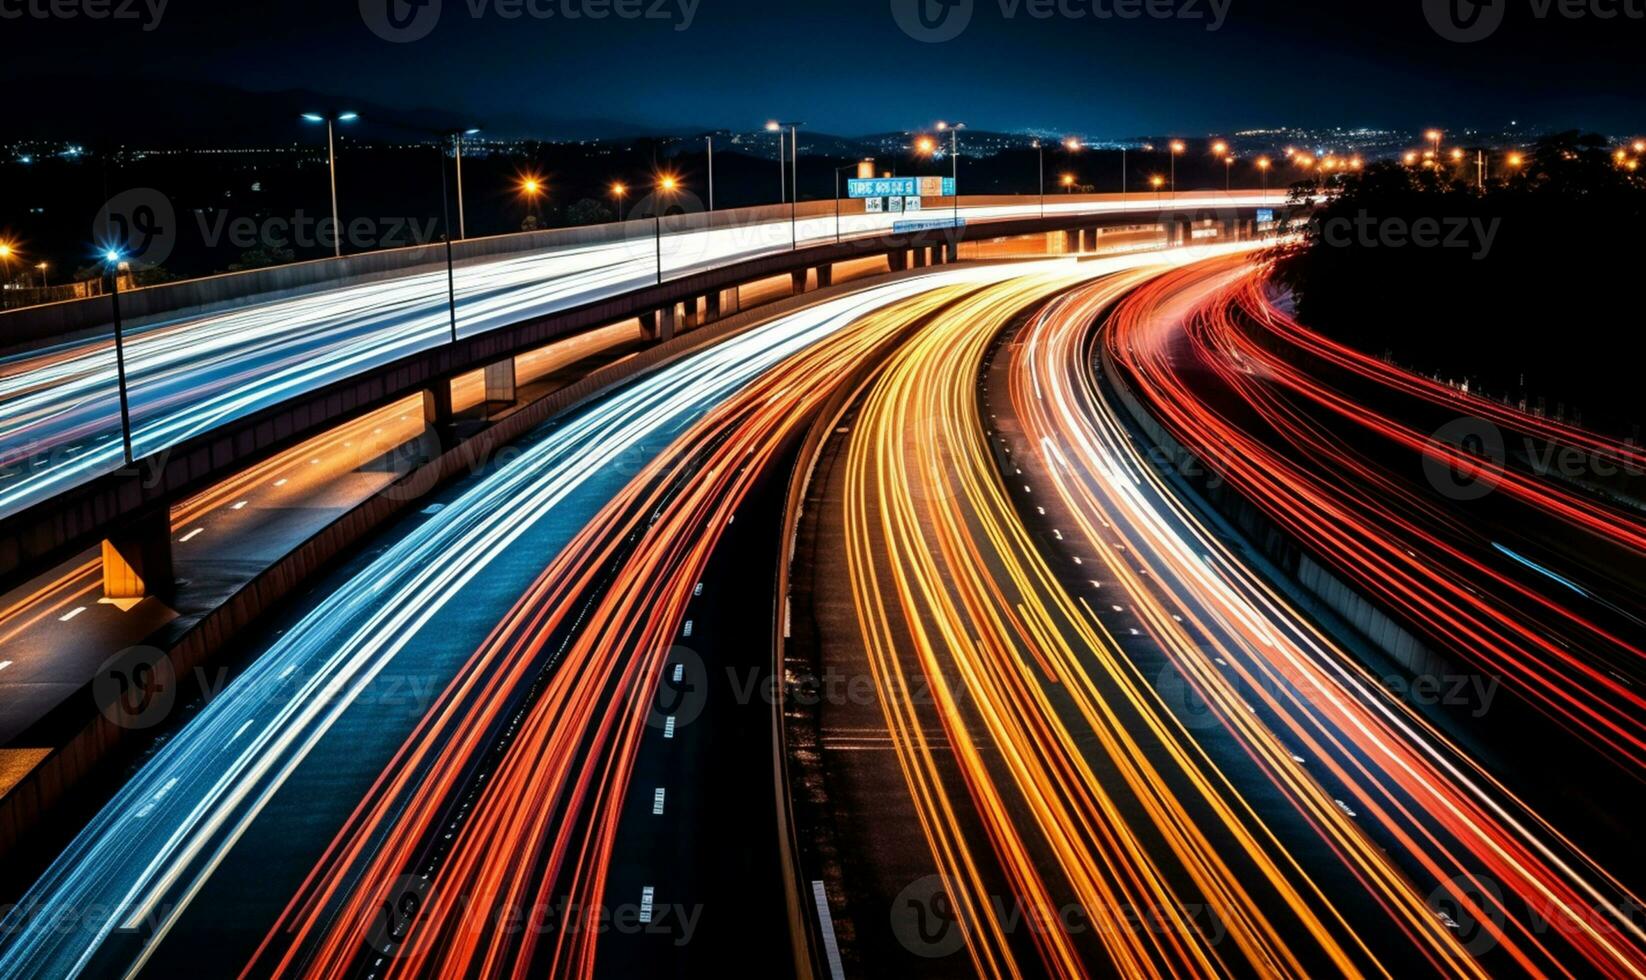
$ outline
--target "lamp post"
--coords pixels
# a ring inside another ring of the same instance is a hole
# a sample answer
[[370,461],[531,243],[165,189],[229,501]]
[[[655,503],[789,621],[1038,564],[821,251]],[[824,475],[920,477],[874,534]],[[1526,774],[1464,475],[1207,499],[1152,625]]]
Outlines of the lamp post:
[[1272,164],[1267,156],[1258,158],[1256,162],[1257,168],[1259,169],[1262,181],[1262,189],[1266,198],[1267,186],[1267,174]]
[[707,148],[708,196],[708,208],[711,212],[715,209],[714,200],[714,149],[712,135],[705,136]]
[[1177,156],[1185,151],[1186,146],[1181,140],[1172,140],[1169,145],[1171,164],[1171,175],[1170,182],[1172,198],[1175,202],[1176,189],[1175,182],[1175,163]]
[[119,297],[119,275],[123,265],[121,252],[111,247],[103,256],[110,281],[110,290],[122,437],[125,463],[129,468],[134,462],[131,434],[131,423],[126,366],[124,352],[123,326]]
[[535,175],[529,175],[521,178],[518,186],[520,192],[527,200],[531,206],[527,216],[533,219],[534,231],[541,223],[539,216],[539,200],[544,192],[543,181]]
[[665,198],[672,198],[679,186],[679,182],[677,178],[671,175],[662,175],[657,179],[656,190],[659,202],[654,211],[656,238],[657,282],[660,286],[663,281],[663,264],[661,246],[661,219],[663,207],[661,202]]
[[1044,149],[1042,142],[1037,139],[1032,142],[1038,155],[1039,189],[1040,202],[1039,207],[1041,220],[1045,219],[1045,182]]
[[48,272],[49,268],[49,264],[45,262],[41,262],[35,267],[41,273],[42,289],[49,289]]
[[[798,127],[804,123],[773,120],[767,123],[767,130],[779,133],[780,178],[784,181],[784,191],[791,205],[791,242],[794,249],[798,249],[797,218],[798,174]],[[789,150],[792,155],[789,168],[790,173],[784,178],[783,173],[783,132],[786,128],[789,133]]]
[[954,194],[953,199],[953,214],[954,226],[957,231],[960,226],[958,180],[958,164],[959,160],[958,139],[959,130],[966,128],[966,123],[951,124],[939,121],[936,128],[940,132],[948,131],[951,137],[951,152],[953,171]]
[[466,223],[463,187],[462,154],[462,140],[464,136],[470,136],[478,134],[481,130],[477,128],[470,128],[463,130],[451,131],[449,134],[453,141],[455,153],[456,189],[458,220],[458,240],[466,240]]
[[334,238],[334,257],[341,257],[342,231],[339,216],[335,159],[335,124],[355,122],[359,117],[355,112],[330,112],[326,113],[306,113],[301,116],[307,122],[326,125],[332,213]]

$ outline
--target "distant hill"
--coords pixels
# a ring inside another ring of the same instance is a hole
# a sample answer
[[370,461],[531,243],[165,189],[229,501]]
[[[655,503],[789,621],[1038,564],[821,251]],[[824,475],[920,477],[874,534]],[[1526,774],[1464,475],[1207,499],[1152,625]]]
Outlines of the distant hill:
[[[8,99],[5,127],[7,137],[135,146],[254,146],[287,139],[299,131],[301,113],[334,109],[358,112],[362,118],[350,130],[363,139],[379,140],[412,137],[421,132],[474,126],[477,121],[438,109],[395,109],[358,99],[303,90],[256,92],[210,82],[163,80],[114,82],[78,76],[30,77],[29,90],[49,94],[44,98]],[[478,120],[494,138],[615,139],[657,134],[646,126],[603,118],[567,119],[520,115]]]

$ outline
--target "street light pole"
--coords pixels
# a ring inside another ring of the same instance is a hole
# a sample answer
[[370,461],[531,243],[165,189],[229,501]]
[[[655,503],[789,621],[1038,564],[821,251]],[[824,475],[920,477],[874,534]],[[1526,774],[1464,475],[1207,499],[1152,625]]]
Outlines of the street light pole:
[[459,225],[458,240],[466,240],[466,223],[463,184],[462,155],[462,138],[466,135],[473,135],[479,132],[479,129],[472,128],[467,130],[457,132],[453,134],[455,149],[456,173],[456,188]]
[[305,113],[301,118],[312,123],[325,122],[327,133],[328,163],[334,238],[334,257],[341,258],[342,229],[340,224],[336,172],[335,137],[334,124],[341,122],[354,122],[359,116],[352,112],[329,112],[324,114],[314,113]]
[[1035,140],[1033,145],[1037,151],[1039,163],[1039,179],[1040,217],[1044,221],[1046,204],[1045,185],[1044,148],[1041,140]]
[[948,130],[951,136],[952,177],[954,185],[953,204],[953,216],[954,228],[958,230],[960,226],[959,205],[958,170],[959,157],[958,142],[958,131],[967,127],[965,123],[949,124],[941,121],[936,125],[939,131]]
[[105,254],[111,285],[110,291],[115,348],[122,437],[125,463],[128,467],[134,465],[134,458],[131,434],[132,430],[129,401],[127,373],[124,352],[123,325],[119,297],[120,252],[112,249]]
[[708,191],[708,207],[711,212],[715,209],[714,200],[714,173],[713,142],[712,135],[706,137],[707,151]]

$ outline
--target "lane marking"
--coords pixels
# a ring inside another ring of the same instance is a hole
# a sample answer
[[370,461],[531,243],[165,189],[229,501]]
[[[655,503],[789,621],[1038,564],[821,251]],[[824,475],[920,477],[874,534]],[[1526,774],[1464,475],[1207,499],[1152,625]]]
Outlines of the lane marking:
[[675,735],[676,723],[676,716],[668,716],[666,720],[663,737],[666,739],[673,739]]
[[179,539],[179,543],[186,543],[197,537],[206,530],[202,527],[195,529]]
[[683,626],[683,635],[686,639],[692,637],[694,630],[694,621],[688,619]]
[[72,610],[68,613],[60,617],[60,622],[67,623],[86,611],[86,606],[80,606]]
[[653,916],[655,890],[653,886],[645,886],[642,890],[639,922],[643,924],[651,924]]
[[281,487],[285,486],[289,482],[288,479],[282,478],[273,484],[274,487]]
[[3,670],[12,666],[14,662],[9,660],[4,661],[0,661],[0,670]]
[[248,506],[249,501],[242,500],[231,506],[231,509],[237,511],[241,510]]
[[660,816],[664,814],[666,792],[665,788],[660,787],[655,789],[652,813],[655,816]]
[[684,664],[675,664],[673,672],[673,682],[677,684],[683,682]]
[[823,943],[832,980],[844,980],[845,974],[824,881],[812,881],[813,895],[820,923]]

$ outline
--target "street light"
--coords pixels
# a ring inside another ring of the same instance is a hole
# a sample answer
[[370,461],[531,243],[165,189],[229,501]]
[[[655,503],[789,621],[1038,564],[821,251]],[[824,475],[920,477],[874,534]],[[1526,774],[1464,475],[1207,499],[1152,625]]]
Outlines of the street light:
[[543,180],[535,174],[528,174],[520,177],[518,183],[518,191],[529,203],[528,218],[532,219],[534,228],[540,224],[539,199],[547,192]]
[[458,240],[466,239],[466,225],[463,186],[462,155],[462,140],[464,136],[470,136],[478,134],[481,130],[477,127],[451,131],[447,134],[452,138],[455,150],[456,184],[456,192],[459,223],[459,231]]
[[115,348],[122,437],[125,460],[128,467],[134,463],[131,435],[131,423],[124,349],[123,326],[119,298],[119,280],[120,270],[124,265],[122,252],[117,248],[108,248],[103,256],[106,267],[106,274],[110,280],[110,291]]
[[1262,189],[1266,197],[1267,187],[1267,175],[1272,165],[1271,161],[1267,156],[1257,158],[1256,165],[1260,172],[1262,180]]
[[339,216],[335,159],[335,124],[355,122],[359,117],[355,112],[330,112],[326,113],[304,113],[301,118],[308,122],[318,124],[322,122],[326,125],[333,225],[334,239],[334,256],[340,258],[342,254],[341,248],[342,232]]
[[1061,176],[1061,183],[1068,193],[1072,194],[1076,181],[1075,175],[1066,173]]
[[1172,140],[1169,145],[1171,164],[1171,189],[1172,197],[1175,203],[1176,186],[1175,188],[1175,162],[1178,155],[1183,153],[1186,149],[1185,143],[1179,140]]
[[951,137],[951,153],[953,169],[954,194],[953,199],[954,226],[957,230],[960,226],[958,182],[958,164],[959,160],[958,139],[958,132],[966,127],[965,123],[950,124],[939,120],[936,127],[939,132],[948,131]]
[[656,192],[660,200],[654,211],[656,234],[657,280],[660,286],[663,281],[663,264],[661,248],[661,218],[663,210],[661,199],[671,199],[678,190],[680,185],[678,178],[671,174],[661,174],[657,177]]
[[[780,178],[784,181],[784,194],[789,197],[791,205],[791,236],[792,248],[798,249],[797,210],[798,186],[798,127],[804,123],[773,120],[767,123],[767,130],[779,133]],[[784,179],[783,168],[783,140],[782,131],[788,129],[791,158],[788,177]]]

